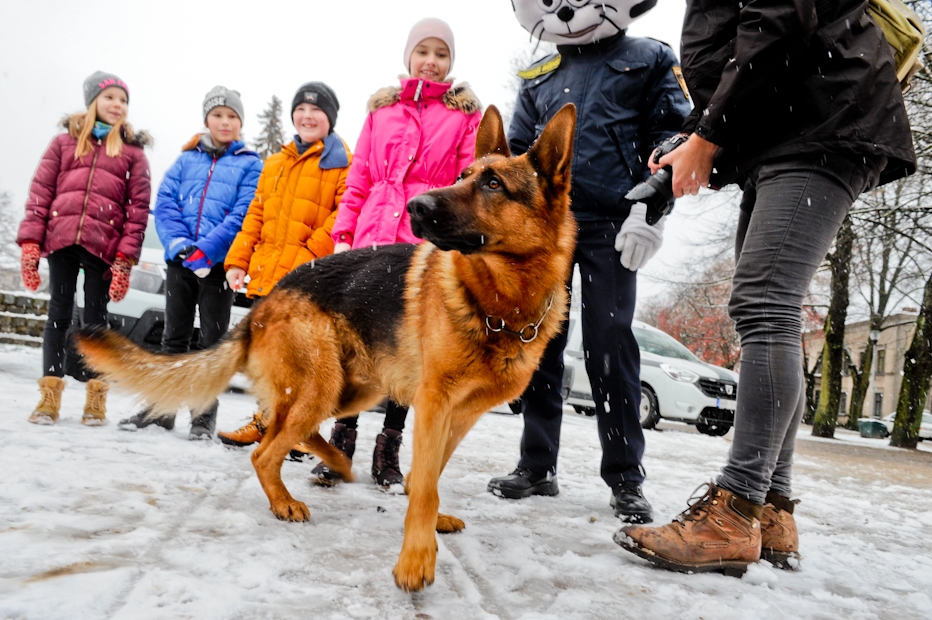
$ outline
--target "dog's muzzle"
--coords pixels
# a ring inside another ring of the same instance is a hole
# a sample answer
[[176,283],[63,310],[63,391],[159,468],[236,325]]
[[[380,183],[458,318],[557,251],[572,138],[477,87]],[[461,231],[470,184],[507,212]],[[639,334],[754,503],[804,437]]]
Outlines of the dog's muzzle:
[[443,251],[455,250],[465,253],[471,253],[479,250],[487,241],[482,233],[470,231],[460,222],[450,215],[449,211],[442,208],[441,203],[437,198],[428,194],[422,194],[409,200],[406,207],[411,219],[412,231],[415,236],[428,240]]

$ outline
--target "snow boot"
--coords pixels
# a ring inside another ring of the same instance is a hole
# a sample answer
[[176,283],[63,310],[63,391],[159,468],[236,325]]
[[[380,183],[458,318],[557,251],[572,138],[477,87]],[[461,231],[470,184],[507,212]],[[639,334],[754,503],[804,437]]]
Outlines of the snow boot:
[[[261,441],[266,432],[266,427],[264,421],[264,412],[260,410],[253,415],[252,420],[240,428],[233,431],[223,431],[217,432],[217,436],[225,445],[239,447],[248,446]],[[294,445],[289,454],[290,459],[294,461],[312,460],[314,456],[307,445],[303,442]]]
[[691,498],[689,507],[668,525],[656,527],[637,525],[625,526],[614,535],[615,542],[627,550],[663,568],[680,572],[723,572],[727,575],[741,577],[751,563],[758,562],[761,556],[761,530],[760,517],[764,508],[708,482],[707,488]]
[[245,425],[238,429],[233,431],[221,431],[216,434],[223,444],[240,447],[247,446],[260,441],[266,432],[266,427],[263,420],[264,412],[260,409],[254,415],[252,420]]
[[106,424],[106,400],[109,389],[109,385],[105,382],[97,379],[88,379],[86,386],[86,402],[81,423],[87,426],[100,426]]
[[612,487],[612,496],[609,504],[614,510],[614,514],[623,521],[631,523],[644,524],[652,522],[652,507],[644,495],[640,483],[625,482]]
[[212,440],[216,425],[216,419],[219,406],[219,402],[215,401],[208,409],[197,415],[192,414],[191,424],[188,439],[191,440]]
[[795,507],[799,500],[791,500],[772,492],[768,492],[761,518],[761,533],[762,543],[761,559],[766,560],[778,568],[789,570],[793,570],[798,567],[800,560],[798,534],[797,528],[793,514]]
[[488,492],[500,497],[511,499],[521,499],[532,495],[555,496],[559,491],[556,475],[548,471],[544,474],[536,474],[527,468],[517,467],[510,475],[491,479],[487,488]]
[[371,471],[373,481],[384,490],[388,490],[394,485],[403,487],[404,477],[400,470],[399,453],[402,442],[402,432],[394,429],[385,429],[377,436]]
[[41,425],[53,425],[57,420],[59,416],[62,392],[65,386],[65,382],[62,378],[54,376],[45,376],[38,380],[41,397],[39,403],[28,419],[29,422]]
[[[355,451],[355,444],[357,436],[357,430],[339,422],[334,424],[329,443],[344,453],[351,462]],[[335,485],[342,480],[342,476],[338,473],[331,470],[324,462],[320,462],[312,471],[312,480],[316,485],[331,487]]]
[[132,416],[119,421],[118,426],[119,430],[131,431],[135,431],[154,424],[163,428],[169,431],[173,430],[175,421],[175,416],[148,418],[151,408],[147,407]]

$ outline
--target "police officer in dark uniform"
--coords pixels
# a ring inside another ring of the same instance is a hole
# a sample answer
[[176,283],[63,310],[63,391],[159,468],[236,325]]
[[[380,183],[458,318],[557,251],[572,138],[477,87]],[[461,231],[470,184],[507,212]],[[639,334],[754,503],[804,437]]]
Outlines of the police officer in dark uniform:
[[[626,36],[626,24],[656,4],[654,0],[639,3],[629,0],[572,6],[565,0],[552,0],[547,11],[535,1],[514,0],[518,20],[537,37],[558,43],[558,51],[519,74],[523,79],[508,135],[510,148],[516,156],[527,151],[554,114],[568,102],[578,109],[572,169],[572,209],[579,226],[574,261],[580,268],[582,287],[582,329],[587,371],[592,386],[603,453],[600,475],[611,488],[616,517],[643,524],[652,521],[651,507],[642,493],[644,440],[639,418],[640,390],[638,346],[631,329],[636,297],[636,270],[660,248],[662,225],[648,226],[644,220],[645,207],[625,199],[625,193],[649,176],[648,157],[659,142],[679,132],[690,109],[675,55],[668,45],[651,39]],[[489,492],[514,500],[532,495],[557,495],[556,470],[562,414],[562,353],[568,338],[565,329],[549,345],[522,399],[525,425],[518,468],[510,475],[490,480]]]

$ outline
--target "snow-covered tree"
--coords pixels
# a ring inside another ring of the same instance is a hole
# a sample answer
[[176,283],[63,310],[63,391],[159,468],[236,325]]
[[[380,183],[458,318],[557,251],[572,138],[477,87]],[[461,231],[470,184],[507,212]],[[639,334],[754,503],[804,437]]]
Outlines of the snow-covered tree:
[[258,115],[261,126],[258,138],[253,142],[253,146],[263,161],[270,155],[281,151],[282,146],[285,141],[283,126],[281,119],[282,111],[282,101],[274,94],[268,107]]

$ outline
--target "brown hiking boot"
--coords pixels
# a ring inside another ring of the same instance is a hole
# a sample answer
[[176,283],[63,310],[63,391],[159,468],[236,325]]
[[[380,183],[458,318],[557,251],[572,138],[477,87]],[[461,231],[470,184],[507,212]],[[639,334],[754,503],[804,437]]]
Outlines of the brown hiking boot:
[[778,568],[789,570],[797,569],[800,560],[798,535],[797,528],[793,514],[795,506],[800,500],[792,500],[769,491],[761,517],[761,536],[762,542],[761,559],[766,560]]
[[[357,436],[357,430],[339,422],[334,424],[329,443],[344,453],[351,462],[355,451],[355,444]],[[311,480],[316,484],[322,486],[332,487],[342,480],[342,476],[338,473],[330,469],[324,462],[320,462],[312,471],[312,476]]]
[[65,386],[65,382],[62,378],[53,376],[45,376],[38,380],[41,397],[39,403],[28,419],[29,422],[41,425],[51,425],[55,423],[59,416],[62,392]]
[[266,428],[263,419],[264,414],[262,410],[258,410],[254,415],[251,421],[239,429],[227,432],[221,431],[216,434],[222,442],[227,445],[238,446],[246,446],[260,441],[265,434]]
[[749,564],[759,561],[761,554],[761,531],[760,518],[763,508],[709,482],[701,495],[694,492],[689,508],[668,525],[656,527],[630,525],[622,528],[614,537],[615,542],[627,550],[664,568],[681,572],[699,572],[722,571],[727,575],[740,576],[746,571]]
[[[264,412],[260,409],[254,415],[252,420],[239,429],[227,432],[221,431],[216,434],[223,444],[240,447],[249,445],[261,441],[267,429],[263,420]],[[314,457],[308,446],[303,443],[298,443],[293,446],[290,452],[290,459],[297,461],[309,460]]]
[[106,424],[106,400],[109,389],[109,385],[105,382],[97,379],[89,379],[86,385],[86,402],[81,423],[87,426],[100,426]]
[[399,453],[402,442],[402,432],[394,429],[385,429],[376,437],[376,444],[373,455],[373,461],[371,470],[372,480],[384,490],[388,490],[393,486],[397,486],[399,490],[403,492],[404,477],[400,470]]

